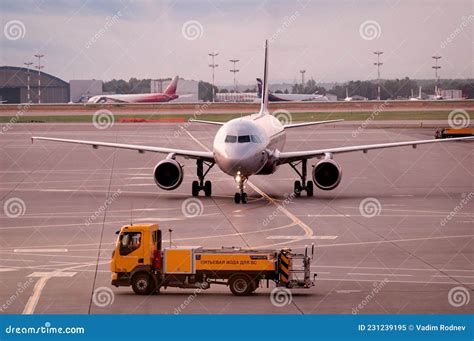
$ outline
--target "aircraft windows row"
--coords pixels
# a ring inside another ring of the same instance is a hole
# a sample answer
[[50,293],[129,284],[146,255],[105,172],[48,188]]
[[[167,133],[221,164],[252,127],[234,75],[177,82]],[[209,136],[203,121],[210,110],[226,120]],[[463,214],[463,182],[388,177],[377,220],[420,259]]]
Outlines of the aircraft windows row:
[[256,143],[261,143],[261,139],[256,135],[248,135],[238,136],[238,137],[234,135],[227,135],[225,141],[227,143],[237,143],[235,142],[242,143],[247,143],[251,142]]

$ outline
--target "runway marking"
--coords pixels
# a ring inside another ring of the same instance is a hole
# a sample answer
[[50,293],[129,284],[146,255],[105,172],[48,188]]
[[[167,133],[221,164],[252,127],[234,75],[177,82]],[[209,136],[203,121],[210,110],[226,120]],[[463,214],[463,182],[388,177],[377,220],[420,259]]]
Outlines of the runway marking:
[[38,302],[42,292],[48,280],[53,277],[70,277],[74,276],[77,272],[68,272],[55,271],[51,272],[35,272],[26,277],[39,277],[39,279],[35,285],[34,290],[33,288],[33,293],[30,297],[22,313],[23,314],[33,314]]
[[[332,247],[339,246],[349,246],[360,245],[381,244],[385,243],[408,242],[413,241],[436,240],[444,239],[461,238],[470,238],[474,237],[474,235],[459,235],[455,236],[443,236],[437,237],[415,238],[405,239],[385,240],[375,241],[359,242],[347,243],[331,244],[315,245],[316,248]],[[297,244],[294,248],[299,247]]]
[[[338,236],[333,236],[329,235],[325,236],[324,235],[320,236],[312,236],[306,239],[321,240],[333,240],[338,238]],[[268,236],[267,239],[295,239],[295,237],[299,239],[300,241],[301,237],[295,236],[276,235],[274,236]]]
[[14,249],[13,252],[16,253],[42,253],[42,252],[46,253],[50,252],[55,253],[63,253],[68,252],[68,249]]
[[[339,268],[346,269],[364,269],[385,270],[398,270],[419,271],[434,271],[438,272],[438,270],[437,269],[429,268],[405,268],[381,267],[371,267],[347,266],[325,265],[312,265],[311,268],[330,268],[335,269]],[[474,270],[458,269],[439,269],[439,271],[443,271],[447,272],[451,271],[464,272],[471,272]]]
[[16,271],[19,269],[9,268],[0,268],[0,272],[5,272]]
[[344,294],[351,293],[358,293],[362,291],[360,290],[336,290],[336,293],[340,293]]
[[[429,280],[431,281],[414,281],[392,280],[390,279],[386,282],[393,283],[397,283],[418,284],[443,284],[452,285],[458,283],[454,281],[448,282],[436,282]],[[350,279],[330,278],[319,278],[316,280],[331,281],[352,282],[369,282],[373,283],[376,279]],[[463,282],[463,285],[474,285],[474,282],[469,283]],[[380,281],[385,279],[381,278]]]
[[386,276],[401,276],[410,277],[413,275],[409,274],[389,274],[371,273],[348,273],[348,275],[369,275]]
[[[313,236],[313,231],[311,228],[290,212],[265,193],[255,185],[249,181],[246,181],[248,185],[268,201],[271,203],[279,210],[289,218],[296,224],[302,228],[305,233],[304,237],[299,236],[295,236],[294,240],[308,239]],[[200,141],[192,135],[189,131],[185,129],[185,132],[198,144],[204,149],[209,152],[212,151]]]
[[455,277],[471,278],[474,278],[474,276],[458,275],[452,275],[446,276],[448,275],[443,275],[435,274],[437,275],[432,275],[432,277],[450,277],[448,276]]

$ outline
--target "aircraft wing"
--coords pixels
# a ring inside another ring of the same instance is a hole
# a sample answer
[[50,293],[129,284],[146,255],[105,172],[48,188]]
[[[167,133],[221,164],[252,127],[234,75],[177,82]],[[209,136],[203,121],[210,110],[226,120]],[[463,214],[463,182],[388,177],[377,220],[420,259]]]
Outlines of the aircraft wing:
[[460,138],[439,139],[423,140],[411,141],[388,143],[365,145],[342,147],[314,150],[290,152],[280,152],[277,156],[280,164],[287,163],[304,159],[310,159],[316,157],[323,156],[326,154],[335,154],[351,152],[362,151],[365,153],[369,150],[409,146],[416,148],[417,145],[435,143],[452,142],[468,140],[474,140],[474,137],[458,137]]
[[206,124],[219,125],[220,125],[220,126],[225,124],[225,122],[220,122],[212,121],[202,120],[190,119],[190,122],[194,122]]
[[344,119],[336,119],[336,120],[318,121],[312,122],[308,122],[292,124],[288,124],[283,126],[284,129],[294,128],[299,127],[313,125],[317,125],[331,123],[337,122],[344,121]]
[[42,140],[58,142],[71,143],[76,144],[89,145],[96,149],[100,147],[106,147],[124,149],[135,150],[140,153],[149,152],[153,152],[167,154],[175,154],[184,158],[197,159],[210,162],[215,162],[213,152],[201,151],[184,150],[180,149],[159,147],[139,145],[116,143],[103,142],[93,141],[79,140],[67,139],[56,138],[42,137],[31,137],[32,141],[37,140]]

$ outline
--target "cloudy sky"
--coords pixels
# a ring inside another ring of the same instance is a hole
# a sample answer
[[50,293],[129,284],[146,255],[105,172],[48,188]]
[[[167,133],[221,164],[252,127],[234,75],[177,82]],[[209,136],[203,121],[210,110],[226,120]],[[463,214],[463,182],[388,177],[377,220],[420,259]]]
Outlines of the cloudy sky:
[[270,75],[272,82],[300,80],[300,69],[306,69],[306,78],[312,77],[319,82],[327,82],[376,78],[375,57],[373,51],[382,50],[382,78],[434,78],[432,54],[442,55],[440,74],[442,78],[474,78],[474,0],[420,0],[416,1],[392,0],[345,1],[339,0],[288,1],[234,1],[230,0],[184,1],[128,1],[20,0],[1,0],[0,5],[0,22],[3,29],[0,40],[0,64],[19,66],[25,61],[34,61],[33,53],[44,53],[44,70],[67,81],[71,79],[156,78],[178,75],[188,79],[210,80],[211,74],[209,52],[218,51],[216,75],[216,84],[231,84],[232,79],[230,59],[239,59],[237,66],[239,84],[250,84],[262,73],[263,43],[266,38],[271,39],[270,58]]

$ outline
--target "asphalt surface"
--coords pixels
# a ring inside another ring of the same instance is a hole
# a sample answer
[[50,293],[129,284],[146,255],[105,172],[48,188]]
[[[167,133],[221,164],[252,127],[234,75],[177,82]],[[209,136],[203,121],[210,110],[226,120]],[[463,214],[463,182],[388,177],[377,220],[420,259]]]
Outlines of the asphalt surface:
[[[474,143],[458,143],[412,147],[345,154],[335,157],[343,169],[343,180],[338,188],[327,193],[316,189],[314,197],[289,198],[296,175],[290,167],[284,165],[273,175],[252,177],[247,188],[250,203],[243,205],[233,204],[233,195],[236,189],[234,181],[214,167],[206,178],[213,182],[213,198],[200,197],[197,206],[201,214],[187,218],[183,209],[186,199],[191,198],[191,181],[195,179],[195,164],[185,159],[185,179],[177,190],[169,192],[158,189],[152,178],[153,167],[164,155],[102,149],[40,141],[31,144],[32,135],[132,143],[193,149],[211,148],[216,127],[191,123],[186,132],[176,124],[116,124],[108,129],[98,130],[90,124],[15,124],[0,136],[1,151],[0,188],[2,209],[0,219],[0,313],[50,314],[63,313],[153,313],[164,314],[183,313],[277,313],[315,314],[328,313],[472,313],[474,306],[474,199],[469,193],[474,192]],[[285,305],[272,303],[271,288],[261,288],[251,297],[234,297],[226,287],[216,286],[199,293],[192,289],[166,289],[162,294],[146,297],[134,295],[130,288],[111,287],[108,266],[118,228],[131,222],[159,222],[168,240],[168,228],[173,229],[173,242],[178,245],[199,245],[207,247],[234,246],[277,249],[285,247],[301,250],[306,245],[316,244],[312,270],[318,274],[313,288],[293,290]],[[301,150],[327,147],[433,138],[433,129],[368,129],[354,135],[354,127],[337,127],[292,129],[288,134],[286,150]]]

